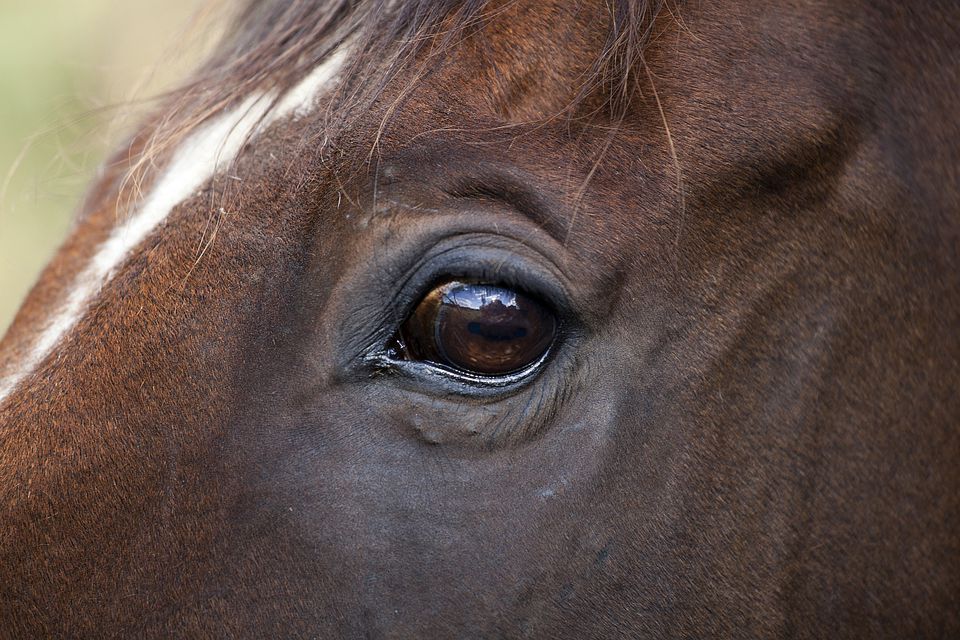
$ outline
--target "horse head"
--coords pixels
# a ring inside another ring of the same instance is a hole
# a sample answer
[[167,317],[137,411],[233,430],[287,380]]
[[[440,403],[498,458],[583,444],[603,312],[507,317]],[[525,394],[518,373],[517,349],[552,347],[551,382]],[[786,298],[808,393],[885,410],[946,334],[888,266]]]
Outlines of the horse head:
[[13,636],[207,637],[945,637],[960,630],[960,393],[960,178],[958,9],[950,2],[782,2],[269,0],[244,7],[212,60],[158,109],[103,169],[63,246],[33,290],[0,347],[0,625]]

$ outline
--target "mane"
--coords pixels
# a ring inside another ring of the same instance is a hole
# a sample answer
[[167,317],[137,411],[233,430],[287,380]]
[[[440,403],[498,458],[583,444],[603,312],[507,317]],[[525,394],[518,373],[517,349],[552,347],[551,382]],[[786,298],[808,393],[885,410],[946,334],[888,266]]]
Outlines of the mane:
[[[216,53],[185,85],[167,96],[149,131],[141,132],[117,161],[137,158],[124,179],[139,184],[148,167],[196,127],[257,91],[279,96],[347,42],[352,53],[341,74],[349,81],[341,83],[325,117],[347,121],[352,114],[362,113],[401,72],[417,64],[417,78],[442,65],[444,51],[469,37],[516,0],[249,0],[238,8]],[[637,88],[636,75],[646,41],[666,0],[603,0],[607,18],[606,39],[581,82],[570,111],[589,96],[598,96],[611,117],[623,112]]]

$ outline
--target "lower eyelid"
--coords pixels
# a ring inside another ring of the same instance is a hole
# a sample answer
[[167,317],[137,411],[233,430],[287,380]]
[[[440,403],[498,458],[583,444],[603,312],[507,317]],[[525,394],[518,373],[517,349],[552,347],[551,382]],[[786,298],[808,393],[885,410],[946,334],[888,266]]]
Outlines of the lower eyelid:
[[[523,441],[534,437],[549,424],[561,407],[569,393],[569,380],[552,366],[565,367],[563,354],[559,354],[523,380],[504,383],[500,386],[476,386],[459,382],[450,376],[422,363],[403,361],[395,363],[397,376],[384,379],[393,381],[385,395],[378,394],[385,407],[417,403],[418,411],[388,412],[396,420],[395,427],[416,435],[427,444],[491,448],[512,441]],[[463,402],[471,402],[472,411],[463,411]],[[390,394],[402,394],[396,398]]]
[[522,370],[505,375],[493,376],[479,376],[445,367],[442,364],[416,360],[401,360],[384,353],[374,358],[374,366],[382,370],[390,371],[412,381],[418,379],[428,383],[436,383],[447,391],[458,392],[473,390],[485,393],[498,393],[520,389],[528,384],[542,373],[552,358],[555,345],[553,345],[538,360]]

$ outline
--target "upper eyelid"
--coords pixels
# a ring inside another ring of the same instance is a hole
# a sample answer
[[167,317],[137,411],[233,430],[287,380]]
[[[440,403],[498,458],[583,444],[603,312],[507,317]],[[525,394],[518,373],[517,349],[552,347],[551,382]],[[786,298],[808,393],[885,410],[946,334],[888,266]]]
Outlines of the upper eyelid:
[[[442,280],[454,278],[496,282],[519,291],[546,305],[561,319],[571,315],[572,311],[565,288],[558,278],[547,270],[530,268],[527,261],[518,258],[517,253],[510,256],[518,259],[511,264],[505,260],[490,261],[486,255],[482,259],[469,262],[464,266],[458,263],[456,268],[448,265],[446,271],[437,267],[437,262],[456,253],[469,250],[469,245],[454,245],[442,249],[431,255],[426,263],[420,263],[408,270],[399,281],[388,303],[395,310],[392,319],[395,323],[394,332],[412,311],[416,303]],[[496,275],[486,275],[477,266],[481,264],[487,267],[496,266]],[[492,253],[510,251],[501,247],[482,246],[481,248]],[[510,269],[502,268],[509,265]]]
[[555,241],[561,244],[565,241],[568,229],[560,224],[557,217],[549,212],[555,208],[537,193],[528,188],[525,183],[505,179],[502,175],[488,179],[473,178],[469,181],[465,181],[452,188],[445,189],[445,193],[456,199],[487,202],[503,205],[520,214],[545,232]]

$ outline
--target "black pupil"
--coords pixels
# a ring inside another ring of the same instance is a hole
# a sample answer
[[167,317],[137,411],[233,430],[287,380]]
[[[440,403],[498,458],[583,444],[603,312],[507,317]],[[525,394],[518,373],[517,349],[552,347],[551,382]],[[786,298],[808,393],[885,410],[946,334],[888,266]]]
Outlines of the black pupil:
[[486,324],[481,322],[470,322],[467,329],[472,333],[490,340],[508,340],[522,338],[527,335],[527,329],[524,327],[509,327],[501,329],[493,325]]
[[470,373],[485,375],[503,375],[521,370],[537,362],[545,353],[553,342],[556,330],[556,318],[541,304],[528,296],[507,288],[493,285],[450,282],[434,289],[420,303],[401,329],[400,339],[411,359],[431,361]]

